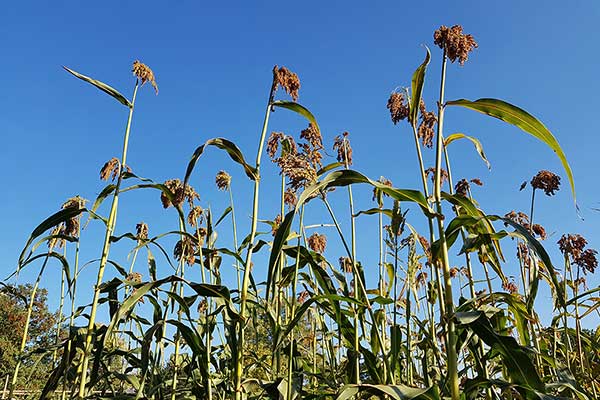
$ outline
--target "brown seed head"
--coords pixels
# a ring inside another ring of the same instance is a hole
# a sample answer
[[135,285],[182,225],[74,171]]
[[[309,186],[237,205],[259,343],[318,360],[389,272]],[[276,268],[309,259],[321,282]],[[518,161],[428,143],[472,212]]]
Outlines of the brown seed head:
[[[393,187],[392,181],[382,176],[378,179],[378,182],[388,187]],[[376,200],[377,196],[378,190],[379,189],[375,188],[373,190],[373,200]],[[387,194],[383,193],[383,196],[388,196]]]
[[[436,170],[435,167],[431,167],[425,170],[426,177],[427,175],[428,177],[431,173],[431,178],[432,182],[435,182],[435,174]],[[445,169],[441,168],[440,174],[441,184],[445,183],[448,179],[448,173]]]
[[431,263],[432,259],[431,248],[428,240],[424,237],[418,234],[418,238],[421,245],[427,258],[429,263]]
[[222,170],[217,173],[215,180],[217,186],[219,190],[226,190],[230,187],[231,181],[231,176],[225,171]]
[[297,101],[300,85],[300,81],[297,75],[289,70],[285,67],[278,68],[276,64],[273,70],[274,81],[276,85],[275,90],[279,87],[283,88],[291,97],[293,101]]
[[579,258],[584,249],[587,244],[587,240],[579,234],[564,234],[557,243],[558,243],[560,251],[566,256],[571,255],[573,259]]
[[199,206],[196,206],[192,208],[188,214],[187,219],[189,225],[193,227],[195,227],[203,222],[204,218],[204,213],[203,208]]
[[588,272],[593,274],[598,265],[597,255],[597,251],[592,249],[585,249],[574,261],[576,265],[583,269],[584,273]]
[[529,259],[529,247],[523,242],[519,242],[518,245],[517,254],[517,258],[520,258],[523,262],[527,262]]
[[296,206],[297,202],[297,198],[296,194],[291,188],[287,188],[284,193],[284,203],[291,209],[292,209]]
[[183,239],[178,241],[174,249],[174,256],[177,261],[181,261],[183,259],[186,263],[188,265],[192,266],[195,262],[196,245],[192,239],[188,236],[185,236]]
[[298,296],[298,302],[302,304],[303,303],[310,297],[310,295],[308,291],[304,290]]
[[466,197],[470,188],[470,183],[466,179],[462,179],[457,182],[455,186],[455,190],[456,194],[461,195]]
[[295,154],[289,153],[276,160],[283,174],[288,178],[290,188],[295,192],[317,181],[317,172],[308,158],[303,153],[297,153]]
[[518,292],[518,287],[514,281],[507,281],[502,284],[503,289],[512,294],[514,294]]
[[[65,244],[65,239],[59,238],[51,238],[53,239],[49,239],[47,245],[50,250],[54,249],[55,247],[60,248],[62,248]],[[56,235],[64,235],[64,223],[61,223],[53,228],[50,234],[53,236]]]
[[322,254],[325,250],[327,242],[327,239],[325,235],[321,235],[317,233],[314,233],[307,239],[308,243],[308,247],[312,250],[318,253]]
[[[519,224],[525,228],[528,229],[530,228],[530,224],[528,215],[522,212],[518,212],[518,213],[513,210],[505,215],[505,218],[509,219]],[[507,226],[509,225],[505,223],[506,227]]]
[[468,59],[468,55],[473,49],[479,47],[472,35],[463,33],[463,28],[459,25],[455,25],[450,28],[442,25],[434,34],[434,43],[444,50],[448,58],[454,63],[457,58],[462,67]]
[[417,274],[415,280],[417,285],[417,289],[426,285],[428,276],[427,272],[423,271]]
[[199,313],[203,313],[207,311],[208,309],[208,303],[206,299],[202,299],[199,303],[197,309]]
[[172,205],[181,206],[186,199],[191,209],[194,207],[194,200],[199,199],[199,195],[197,194],[192,186],[188,185],[184,186],[182,182],[178,179],[171,179],[164,182],[164,186],[170,191],[173,197],[172,203],[167,195],[163,191],[161,194],[161,201],[165,209]]
[[535,175],[530,182],[531,186],[535,189],[540,189],[544,191],[547,196],[551,196],[555,194],[555,191],[558,191],[560,186],[560,177],[552,172],[546,170],[542,170]]
[[132,71],[135,76],[140,80],[143,86],[146,82],[150,82],[154,89],[157,95],[158,93],[158,88],[153,71],[146,65],[137,60],[133,63],[133,67]]
[[483,186],[483,181],[482,183],[481,179],[477,178],[474,178],[469,181],[474,184],[479,186]]
[[110,177],[113,182],[117,176],[119,172],[120,166],[120,161],[114,157],[105,163],[100,172],[100,179],[107,181]]
[[277,215],[273,221],[271,226],[272,230],[272,236],[275,236],[282,222],[282,217],[281,215]]
[[393,92],[390,96],[387,103],[387,107],[390,112],[391,118],[393,123],[396,124],[400,121],[408,118],[409,114],[409,107],[405,97],[403,93]]
[[147,240],[148,238],[148,226],[146,223],[142,222],[136,225],[136,236],[139,242],[140,241]]
[[311,122],[307,128],[301,131],[300,138],[305,140],[311,145],[313,149],[318,150],[323,149],[322,138],[321,134],[319,130],[316,125]]
[[272,132],[269,137],[267,141],[267,143],[266,150],[272,160],[274,160],[277,158],[276,156],[279,144],[279,142],[286,136],[281,132]]
[[347,166],[352,165],[353,161],[352,156],[352,149],[348,137],[348,132],[344,132],[342,135],[338,135],[334,140],[333,149],[337,151],[337,158],[338,162],[344,163],[346,167]]
[[142,281],[142,274],[137,272],[133,272],[128,275],[127,275],[126,279],[127,281],[131,281],[135,283],[141,283]]
[[533,233],[538,236],[539,236],[541,240],[545,240],[547,237],[547,235],[544,227],[539,224],[533,224],[532,229]]
[[348,257],[340,257],[339,260],[340,269],[345,272],[348,273],[352,273],[353,269],[352,260]]
[[424,146],[431,148],[433,147],[433,140],[435,136],[434,126],[437,122],[437,118],[435,113],[426,111],[425,104],[421,99],[420,108],[420,117],[421,121],[419,125],[417,135],[421,140]]
[[451,278],[455,278],[458,274],[459,273],[459,269],[455,267],[454,267],[450,269],[449,273]]
[[[80,220],[81,214],[77,214],[77,215],[69,219],[64,222],[64,226],[61,233],[68,236],[77,237],[79,233],[80,225]],[[75,209],[80,210],[84,208],[87,200],[79,196],[75,196],[67,200],[61,207],[63,209]]]

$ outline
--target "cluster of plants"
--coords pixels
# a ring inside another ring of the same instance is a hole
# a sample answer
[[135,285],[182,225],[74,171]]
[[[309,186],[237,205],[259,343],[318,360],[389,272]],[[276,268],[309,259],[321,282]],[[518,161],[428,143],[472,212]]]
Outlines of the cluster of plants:
[[[530,113],[503,101],[489,98],[448,101],[445,97],[447,70],[454,63],[464,64],[478,43],[459,26],[441,27],[434,33],[434,43],[440,50],[440,85],[435,110],[428,110],[422,95],[431,55],[426,47],[426,57],[413,74],[409,87],[392,92],[387,104],[392,122],[415,139],[415,170],[423,181],[420,190],[402,189],[383,177],[375,180],[352,169],[353,153],[347,132],[336,137],[332,147],[337,159],[328,164],[322,133],[314,115],[298,102],[300,79],[286,67],[274,67],[254,163],[228,138],[211,138],[194,151],[182,177],[160,183],[137,175],[126,163],[137,91],[148,82],[159,93],[153,71],[137,60],[132,67],[136,82],[130,100],[108,85],[66,68],[69,73],[112,96],[129,110],[121,157],[109,160],[99,173],[108,183],[93,202],[73,197],[34,230],[21,254],[16,272],[40,263],[38,278],[32,288],[22,343],[4,396],[13,397],[19,387],[20,367],[33,356],[26,346],[36,292],[48,262],[62,266],[60,310],[54,342],[42,348],[54,357],[53,369],[36,398],[209,399],[328,399],[375,398],[400,399],[595,399],[600,388],[600,332],[583,329],[581,320],[598,310],[597,289],[587,289],[585,277],[597,268],[596,253],[579,234],[564,234],[558,243],[565,260],[555,265],[544,246],[545,229],[534,220],[536,194],[552,196],[560,187],[560,176],[542,170],[526,185],[532,189],[531,210],[500,215],[486,214],[472,196],[471,186],[483,184],[477,179],[452,180],[451,142],[469,140],[482,160],[487,163],[481,143],[475,137],[444,133],[444,113],[460,106],[507,122],[540,140],[558,155],[575,198],[572,173],[564,153],[552,133]],[[193,186],[195,169],[201,165],[203,153],[211,147],[225,152],[253,185],[249,231],[237,231],[232,178],[225,170],[216,174],[216,188],[230,194],[228,203],[205,209]],[[115,232],[119,203],[138,190],[155,190],[165,209],[171,209],[180,229],[152,236],[144,222],[130,232]],[[371,220],[379,233],[376,266],[364,266],[357,255],[357,218]],[[276,211],[261,206],[259,192],[267,178],[260,167],[270,160],[280,169],[280,205]],[[100,224],[106,233],[98,249],[100,257],[85,264],[78,259],[83,227],[88,223]],[[276,109],[289,110],[305,118],[308,126],[297,135],[269,131],[269,120]],[[548,286],[553,298],[553,320],[544,327],[535,309],[539,286]],[[91,304],[81,304],[77,281],[92,270],[97,272]],[[372,208],[355,208],[353,190],[359,185],[372,187]],[[111,257],[111,247],[118,242],[130,242],[131,254],[125,264]],[[325,220],[312,221],[305,211],[316,206],[326,210]],[[336,246],[343,253],[328,259],[326,246]],[[504,273],[509,264],[520,272],[516,280]],[[221,275],[234,276],[235,285],[224,286]],[[507,247],[517,250],[517,257],[507,255]],[[265,222],[271,227],[267,233],[258,230]],[[426,168],[426,158],[433,158],[434,167]],[[164,245],[175,239],[174,251]]]

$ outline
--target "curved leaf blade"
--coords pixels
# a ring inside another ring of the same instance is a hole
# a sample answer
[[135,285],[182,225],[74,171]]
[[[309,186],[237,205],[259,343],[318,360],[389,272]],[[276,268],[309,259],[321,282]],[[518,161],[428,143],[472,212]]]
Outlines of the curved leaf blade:
[[451,143],[456,140],[464,138],[472,142],[476,150],[489,169],[491,170],[491,165],[484,152],[483,147],[481,143],[477,138],[460,133],[455,133],[445,138],[444,142],[444,146],[447,147]]
[[104,92],[108,94],[117,100],[124,105],[130,108],[132,107],[132,105],[127,98],[120,93],[115,89],[108,85],[104,83],[79,73],[65,66],[63,66],[64,69],[76,77],[84,81],[89,83]]
[[257,180],[257,173],[256,168],[250,165],[246,162],[242,152],[234,143],[224,138],[213,138],[208,140],[202,145],[195,150],[188,164],[185,175],[184,184],[187,184],[190,176],[199,158],[204,152],[205,148],[209,146],[213,146],[226,151],[229,155],[231,159],[239,164],[243,167],[246,174],[251,180]]
[[493,117],[516,126],[527,133],[535,137],[550,147],[557,155],[561,162],[569,180],[575,205],[577,206],[574,180],[572,171],[564,153],[558,142],[551,132],[536,118],[524,110],[511,104],[498,99],[488,98],[482,98],[475,101],[471,101],[464,99],[449,101],[445,104],[464,107]]
[[422,97],[422,93],[425,79],[425,75],[427,67],[430,61],[431,56],[429,48],[425,45],[426,52],[426,56],[422,64],[417,68],[413,74],[411,84],[410,118],[411,122],[416,124],[418,119],[419,105]]

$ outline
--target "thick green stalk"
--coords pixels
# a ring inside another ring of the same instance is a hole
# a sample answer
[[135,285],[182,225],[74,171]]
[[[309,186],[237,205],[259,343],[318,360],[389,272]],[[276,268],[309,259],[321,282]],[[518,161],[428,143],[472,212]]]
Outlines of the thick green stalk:
[[453,316],[454,306],[448,254],[448,248],[444,229],[443,216],[443,212],[441,200],[441,173],[443,145],[444,100],[444,96],[447,60],[446,52],[444,51],[442,66],[439,101],[438,102],[438,118],[436,152],[434,191],[434,197],[437,215],[438,234],[440,242],[441,254],[441,264],[443,269],[444,283],[444,291],[445,313],[441,319],[446,322],[447,334],[447,339],[446,346],[448,357],[447,367],[448,379],[452,400],[459,400],[460,394],[458,375],[458,359],[456,349],[457,340]]
[[242,385],[244,337],[244,326],[247,303],[249,283],[252,266],[252,256],[258,221],[259,196],[260,178],[260,167],[262,156],[268,125],[276,84],[274,79],[270,92],[269,99],[266,109],[264,120],[256,158],[253,203],[252,220],[247,253],[241,290],[240,295],[240,314],[241,318],[238,324],[238,344],[237,353],[235,356],[234,383],[236,395],[236,400],[242,400]]
[[[358,282],[360,278],[358,275],[358,270],[356,264],[356,234],[355,223],[354,208],[353,195],[351,185],[349,185],[348,190],[350,214],[351,226],[351,259],[353,264],[354,284],[354,296],[358,298]],[[360,342],[359,323],[358,306],[353,304],[354,316],[354,341],[355,363],[355,367],[354,384],[360,384]],[[382,339],[382,351],[385,351]],[[373,318],[373,323],[376,321]],[[347,164],[345,168],[348,168]]]
[[87,372],[90,357],[92,352],[92,343],[95,327],[95,323],[100,294],[100,287],[103,281],[103,277],[109,254],[110,246],[110,239],[115,229],[120,187],[122,180],[122,174],[126,161],[131,124],[138,87],[139,87],[137,80],[134,89],[130,108],[125,132],[122,153],[118,178],[114,193],[106,228],[102,251],[94,292],[89,320],[87,328],[83,356],[82,356],[80,376],[79,389],[77,396],[80,400],[86,397]]

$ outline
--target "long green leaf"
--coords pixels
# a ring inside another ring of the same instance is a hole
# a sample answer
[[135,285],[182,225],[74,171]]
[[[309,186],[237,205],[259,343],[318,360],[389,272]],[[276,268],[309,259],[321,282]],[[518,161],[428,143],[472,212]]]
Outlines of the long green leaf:
[[418,119],[419,107],[422,96],[422,93],[425,79],[425,75],[427,67],[430,61],[431,56],[429,48],[425,45],[426,51],[426,56],[422,64],[417,68],[413,74],[411,84],[410,118],[410,122],[416,124]]
[[102,82],[96,80],[72,70],[65,66],[63,66],[64,69],[76,77],[91,84],[116,99],[121,103],[126,106],[130,108],[132,107],[132,104],[120,93],[115,89],[108,85]]
[[444,146],[447,146],[454,141],[463,138],[468,140],[472,142],[476,150],[489,169],[491,169],[491,165],[486,156],[484,152],[483,147],[481,143],[477,138],[460,133],[454,133],[445,138],[444,142]]
[[187,183],[192,172],[199,158],[204,152],[205,148],[209,146],[213,146],[226,151],[229,155],[231,159],[239,164],[243,167],[246,174],[251,180],[257,180],[257,173],[256,168],[248,164],[245,160],[242,152],[234,143],[224,138],[214,138],[208,140],[202,145],[195,150],[188,164],[185,175],[184,183]]
[[287,101],[279,100],[272,103],[273,107],[278,107],[288,109],[297,113],[304,117],[317,128],[318,131],[321,131],[315,117],[307,108],[298,103],[291,101]]
[[464,99],[449,101],[445,104],[465,107],[496,118],[516,126],[527,133],[537,138],[550,147],[550,149],[556,153],[561,162],[569,180],[575,205],[577,206],[574,180],[571,168],[562,149],[553,134],[536,118],[524,110],[501,100],[490,98],[483,98],[475,101],[471,101]]
[[382,385],[363,384],[359,385],[345,385],[341,390],[336,400],[346,400],[354,398],[360,394],[369,394],[379,396],[386,395],[395,400],[436,400],[440,399],[437,386],[435,386],[425,389],[415,388],[403,385]]

